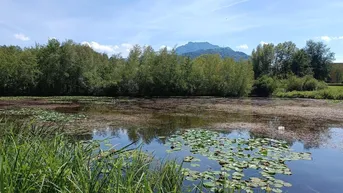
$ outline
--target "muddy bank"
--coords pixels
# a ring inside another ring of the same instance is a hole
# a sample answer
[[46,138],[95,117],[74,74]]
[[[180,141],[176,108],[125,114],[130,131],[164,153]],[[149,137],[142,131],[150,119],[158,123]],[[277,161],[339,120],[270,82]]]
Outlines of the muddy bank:
[[156,117],[155,115],[160,115],[167,114],[175,116],[202,116],[203,118],[214,119],[221,118],[230,119],[231,116],[237,116],[231,119],[253,119],[255,120],[273,117],[286,117],[297,120],[305,120],[309,122],[324,122],[343,123],[343,102],[337,102],[326,100],[300,99],[280,99],[258,98],[235,99],[206,97],[188,98],[167,98],[143,99],[135,98],[131,99],[101,98],[96,98],[92,97],[92,101],[84,98],[69,100],[60,100],[56,98],[43,97],[45,98],[28,98],[12,100],[0,98],[0,109],[27,107],[35,107],[56,110],[60,112],[75,113],[83,111],[95,118],[101,116],[105,120],[115,119],[117,121],[143,123]]
[[138,100],[129,106],[118,104],[117,109],[124,109],[128,107],[133,110],[141,110],[165,112],[187,112],[200,113],[205,111],[209,112],[213,111],[216,112],[237,113],[261,115],[293,116],[295,116],[307,119],[326,120],[343,122],[343,103],[335,103],[331,101],[303,99],[260,99],[256,98],[240,99],[210,98],[194,98],[192,99],[175,98],[171,99]]

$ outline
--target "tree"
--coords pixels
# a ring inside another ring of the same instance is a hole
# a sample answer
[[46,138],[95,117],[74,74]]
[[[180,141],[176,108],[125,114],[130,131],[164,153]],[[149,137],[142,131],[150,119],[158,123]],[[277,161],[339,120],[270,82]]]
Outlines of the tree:
[[154,83],[153,81],[152,70],[154,68],[154,64],[156,55],[154,49],[150,46],[148,46],[143,49],[142,57],[141,55],[139,67],[135,81],[139,83],[139,91],[140,95],[151,95],[152,89],[152,87]]
[[38,92],[41,94],[46,95],[58,95],[61,93],[62,87],[62,83],[64,79],[65,74],[63,72],[64,68],[61,68],[60,55],[60,43],[58,40],[54,39],[50,39],[47,45],[45,46],[41,46],[39,49],[37,59],[38,59],[39,69],[41,72],[41,74],[39,78],[38,88]]
[[16,95],[21,94],[25,95],[29,94],[34,90],[32,89],[37,83],[37,78],[39,74],[39,71],[37,67],[37,61],[35,53],[30,49],[22,49],[17,46],[2,46],[0,49],[0,94],[5,95]]
[[309,57],[303,48],[299,50],[297,50],[293,55],[291,61],[291,69],[293,73],[297,76],[302,77],[308,75],[313,75],[312,69],[311,69],[310,65],[310,61]]
[[195,89],[193,75],[193,59],[192,61],[190,57],[181,57],[181,64],[180,69],[181,73],[180,75],[181,77],[179,83],[182,94],[183,93],[187,95],[191,95],[194,94]]
[[124,68],[121,69],[122,76],[122,80],[120,84],[120,93],[126,95],[137,95],[139,91],[139,86],[137,82],[136,83],[137,78],[136,77],[139,69],[141,54],[142,54],[141,47],[137,45],[135,45],[130,52],[125,64]]
[[330,64],[335,60],[334,53],[330,51],[330,47],[329,49],[323,42],[314,42],[313,40],[309,40],[306,44],[305,51],[309,57],[310,61],[310,65],[312,69],[314,74],[314,78],[325,81],[329,77],[330,69]]
[[[152,95],[161,96],[184,95],[207,95],[230,96],[238,97],[247,95],[251,90],[254,73],[252,63],[248,61],[236,61],[230,58],[222,58],[218,55],[210,54],[201,56],[195,59],[177,55],[174,49],[170,51],[165,48],[156,53],[151,46],[142,48],[138,46],[134,47],[126,59],[118,55],[108,56],[107,54],[94,51],[90,46],[76,43],[71,40],[60,42],[55,39],[50,39],[47,44],[23,49],[17,46],[0,46],[0,95],[99,95],[116,96],[121,95],[148,96]],[[258,58],[262,73],[270,73],[272,61],[273,46],[258,47]]]
[[252,51],[252,55],[251,58],[253,66],[254,71],[255,79],[263,75],[267,75],[271,74],[272,66],[274,62],[274,58],[275,54],[274,45],[272,44],[266,44],[262,45],[258,45],[257,48]]
[[279,43],[275,48],[275,59],[273,68],[275,77],[276,76],[278,76],[281,78],[286,78],[292,71],[291,67],[292,65],[292,59],[293,55],[297,52],[298,49],[294,43],[290,41],[287,42],[281,43]]

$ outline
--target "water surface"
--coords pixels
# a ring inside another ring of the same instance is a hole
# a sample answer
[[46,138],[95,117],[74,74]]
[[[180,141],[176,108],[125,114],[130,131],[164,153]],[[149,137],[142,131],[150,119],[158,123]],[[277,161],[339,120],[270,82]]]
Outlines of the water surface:
[[[290,141],[291,148],[295,151],[300,152],[311,152],[313,160],[309,161],[303,160],[288,162],[287,164],[292,172],[292,176],[279,175],[278,178],[287,182],[290,182],[293,186],[289,188],[283,188],[283,192],[307,193],[305,192],[336,193],[341,193],[343,189],[343,150],[341,146],[343,142],[343,128],[328,128],[325,132],[320,134],[316,144],[305,144],[300,141]],[[181,162],[185,156],[191,155],[188,150],[184,150],[170,154],[165,151],[171,148],[164,145],[170,136],[174,134],[179,130],[184,129],[176,126],[175,122],[171,121],[169,126],[165,124],[162,128],[110,128],[97,128],[90,137],[94,140],[102,140],[107,139],[112,144],[121,147],[136,141],[136,146],[141,145],[143,150],[154,154],[158,159],[176,159]],[[246,138],[255,137],[257,136],[246,130],[235,130],[231,131],[218,131],[224,136],[230,138]],[[219,169],[220,165],[213,161],[199,155],[197,155],[201,160],[202,163],[200,168],[197,168],[198,171],[205,171],[209,169]],[[187,125],[187,119],[183,119],[176,122]],[[104,144],[101,148],[107,148]],[[184,164],[186,168],[188,163]]]

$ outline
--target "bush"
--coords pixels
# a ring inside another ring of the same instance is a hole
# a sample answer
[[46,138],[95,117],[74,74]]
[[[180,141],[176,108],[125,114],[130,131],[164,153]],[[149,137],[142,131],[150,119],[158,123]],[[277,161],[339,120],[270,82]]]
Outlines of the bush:
[[303,90],[306,91],[312,91],[317,90],[319,83],[317,80],[312,77],[305,77],[305,80],[303,86]]
[[303,89],[304,80],[302,78],[298,78],[295,76],[291,76],[287,81],[286,86],[286,90],[289,91],[302,91]]
[[323,81],[318,81],[318,83],[317,90],[321,90],[326,89],[328,88],[328,84]]
[[[334,86],[332,87],[328,87],[324,89],[312,91],[302,91],[282,92],[276,92],[275,91],[274,96],[284,98],[306,98],[321,99],[325,99],[342,100],[343,98],[343,87],[340,87]],[[325,86],[326,84],[322,82],[319,82],[319,85],[323,85]]]
[[254,94],[258,96],[269,96],[274,92],[277,87],[276,81],[272,78],[265,75],[256,80],[253,89],[253,94]]
[[306,76],[302,78],[299,78],[295,76],[291,76],[290,78],[286,80],[286,90],[290,92],[293,91],[310,91],[321,90],[327,88],[327,84],[325,82],[319,81],[311,76]]

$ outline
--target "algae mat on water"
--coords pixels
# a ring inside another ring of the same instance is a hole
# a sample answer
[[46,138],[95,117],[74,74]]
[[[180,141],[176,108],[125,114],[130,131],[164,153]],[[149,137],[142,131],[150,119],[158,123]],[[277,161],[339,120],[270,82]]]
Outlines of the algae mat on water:
[[[291,184],[282,180],[276,178],[276,174],[287,175],[292,175],[291,171],[286,164],[288,161],[303,160],[311,160],[311,153],[293,152],[286,142],[267,138],[233,139],[228,138],[214,131],[202,130],[198,130],[188,130],[178,135],[174,135],[169,139],[167,145],[171,148],[166,152],[170,153],[188,149],[192,154],[184,158],[184,162],[190,163],[191,168],[196,168],[201,167],[201,159],[194,157],[198,155],[204,156],[208,159],[217,162],[220,166],[220,170],[216,170],[210,169],[203,172],[198,171],[185,167],[183,171],[188,181],[198,181],[210,191],[221,192],[228,190],[234,190],[239,189],[249,193],[259,189],[268,192],[282,192],[282,187],[291,187]],[[253,170],[256,172],[250,172],[249,177],[246,174],[247,170]]]
[[83,120],[87,118],[86,115],[80,114],[70,114],[60,113],[52,110],[48,110],[37,108],[22,108],[18,109],[11,109],[1,110],[0,108],[0,116],[6,117],[17,116],[21,116],[36,120],[40,122],[50,122],[65,123],[69,123],[74,122],[78,120]]

